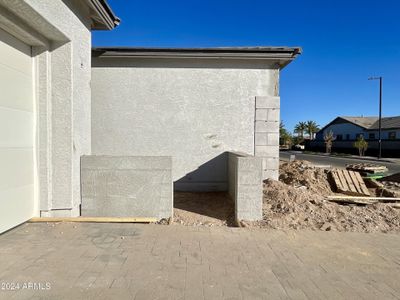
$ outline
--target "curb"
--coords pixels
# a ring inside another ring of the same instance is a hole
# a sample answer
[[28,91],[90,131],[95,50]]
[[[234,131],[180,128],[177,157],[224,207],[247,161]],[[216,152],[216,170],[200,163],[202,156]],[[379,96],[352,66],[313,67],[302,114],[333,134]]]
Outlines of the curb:
[[[368,157],[351,156],[346,156],[328,155],[319,154],[309,153],[305,153],[303,152],[300,154],[317,156],[324,157],[342,158],[346,159],[347,158],[352,159],[365,160],[379,162],[385,162],[389,163],[398,164],[400,163],[400,161],[398,162],[394,160],[391,160],[387,158],[377,159],[378,158]],[[295,152],[294,155],[296,154]]]

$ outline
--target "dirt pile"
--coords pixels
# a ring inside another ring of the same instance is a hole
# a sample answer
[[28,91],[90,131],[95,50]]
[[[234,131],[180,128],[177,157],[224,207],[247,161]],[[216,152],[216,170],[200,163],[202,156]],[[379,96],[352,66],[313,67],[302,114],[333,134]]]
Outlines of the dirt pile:
[[267,180],[264,184],[263,215],[263,221],[257,222],[257,226],[278,229],[301,229],[349,231],[356,231],[369,232],[380,231],[384,232],[395,231],[400,231],[400,210],[394,208],[387,204],[379,204],[365,206],[343,205],[331,202],[326,199],[327,195],[332,194],[327,174],[329,170],[314,167],[306,161],[296,161],[291,163],[282,163],[280,173],[280,181]]
[[[328,174],[330,170],[313,166],[310,162],[302,161],[289,162],[281,163],[279,181],[269,180],[264,181],[263,212],[263,220],[258,222],[240,222],[242,226],[281,229],[299,229],[371,232],[400,232],[400,210],[393,207],[389,204],[384,203],[362,206],[340,204],[328,201],[327,196],[335,194],[331,188]],[[174,193],[174,223],[190,226],[236,226],[234,219],[234,204],[226,193]]]
[[328,174],[329,170],[323,168],[319,168],[312,165],[308,162],[299,160],[299,161],[281,163],[279,173],[279,180],[287,185],[299,188],[305,190],[305,189],[320,195],[327,195],[332,194],[331,188],[328,179]]

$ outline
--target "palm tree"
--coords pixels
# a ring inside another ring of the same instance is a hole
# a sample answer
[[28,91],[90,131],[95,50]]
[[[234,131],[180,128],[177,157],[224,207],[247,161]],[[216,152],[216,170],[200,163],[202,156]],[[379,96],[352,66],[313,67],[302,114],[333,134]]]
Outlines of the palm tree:
[[305,130],[306,132],[309,136],[311,140],[314,139],[314,134],[319,131],[319,125],[314,121],[308,120],[310,121],[304,122],[306,123]]
[[294,129],[294,132],[297,133],[300,138],[303,139],[304,135],[304,131],[306,130],[306,124],[307,126],[306,122],[300,122],[298,123],[297,123]]
[[290,134],[286,129],[284,124],[281,120],[280,125],[279,131],[280,133],[280,144],[283,145],[290,145],[291,143],[292,138]]

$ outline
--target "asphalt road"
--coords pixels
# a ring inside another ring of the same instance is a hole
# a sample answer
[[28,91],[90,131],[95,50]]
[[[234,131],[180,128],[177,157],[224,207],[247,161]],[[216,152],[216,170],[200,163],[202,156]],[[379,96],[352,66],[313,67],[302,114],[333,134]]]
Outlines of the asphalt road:
[[357,163],[361,163],[361,162],[377,164],[386,166],[390,172],[387,174],[391,174],[400,172],[400,163],[396,163],[376,161],[357,159],[345,157],[340,157],[324,156],[309,154],[304,154],[299,151],[280,151],[280,160],[289,160],[290,155],[295,155],[295,159],[305,160],[309,161],[314,164],[319,165],[329,165],[333,167],[340,168],[345,168],[346,164]]

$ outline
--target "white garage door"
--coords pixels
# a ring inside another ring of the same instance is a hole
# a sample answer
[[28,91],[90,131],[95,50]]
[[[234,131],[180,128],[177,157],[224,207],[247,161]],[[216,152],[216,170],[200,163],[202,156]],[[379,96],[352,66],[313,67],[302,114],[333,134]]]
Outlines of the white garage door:
[[23,43],[0,29],[0,233],[21,223],[32,217],[34,213],[34,155],[33,151],[34,141],[33,87],[33,61],[31,57],[31,47]]

